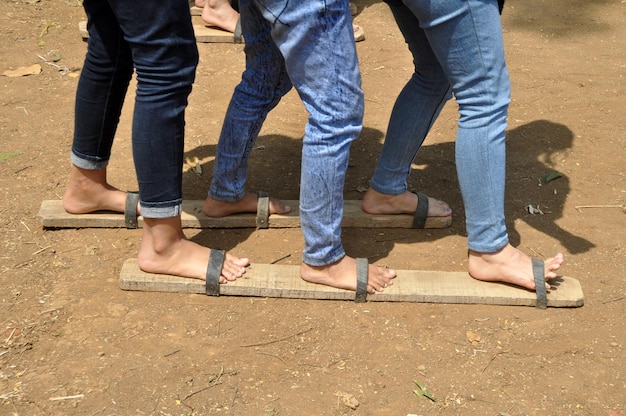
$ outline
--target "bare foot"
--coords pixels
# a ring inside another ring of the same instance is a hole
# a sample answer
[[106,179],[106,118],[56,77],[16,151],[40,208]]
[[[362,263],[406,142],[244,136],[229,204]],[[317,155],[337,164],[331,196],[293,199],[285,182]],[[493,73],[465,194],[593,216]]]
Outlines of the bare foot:
[[239,16],[238,12],[234,10],[228,0],[203,0],[205,1],[195,0],[195,6],[203,9],[201,16],[204,22],[208,25],[218,27],[229,32],[234,33]]
[[[106,169],[96,170],[88,170],[82,169],[72,166],[69,181],[63,195],[63,204],[64,208],[68,213],[77,214],[81,214],[99,211],[105,211],[124,212],[127,193],[107,184]],[[139,213],[139,204],[136,211]]]
[[[350,257],[346,256],[337,262],[326,266],[312,266],[305,263],[301,263],[301,276],[303,280],[312,283],[320,284],[341,289],[356,291],[357,282],[356,269],[356,260]],[[367,292],[373,294],[377,292],[381,292],[387,287],[393,284],[393,279],[397,276],[394,270],[381,267],[374,265],[369,265],[368,272],[368,281]]]
[[[531,290],[535,290],[535,286],[532,268],[532,259],[527,255],[509,244],[499,251],[494,253],[482,253],[469,250],[469,256],[468,269],[471,276],[478,280],[496,282],[496,281],[509,283],[526,288]],[[562,253],[558,253],[553,257],[544,260],[544,269],[546,284],[546,289],[550,289],[549,281],[554,279],[558,276],[556,272],[564,262],[564,257]]]
[[[418,202],[418,198],[416,194],[408,191],[397,195],[389,195],[380,193],[369,187],[362,201],[361,205],[364,212],[375,215],[404,214],[413,215],[416,211]],[[429,197],[428,212],[428,217],[444,217],[449,216],[453,213],[447,203]]]
[[[182,232],[180,217],[173,217],[164,219],[144,218],[143,238],[138,256],[138,262],[140,269],[146,272],[164,274],[205,280],[210,253],[210,249],[195,243],[187,239]],[[220,278],[220,284],[235,280],[243,275],[249,263],[248,258],[239,258],[230,254],[226,254]]]
[[[210,197],[207,197],[204,202],[203,211],[209,217],[217,218],[237,213],[257,213],[257,194],[251,193],[247,193],[241,200],[233,202],[225,202],[216,200]],[[282,201],[274,198],[270,198],[269,207],[269,214],[288,214],[292,209]]]

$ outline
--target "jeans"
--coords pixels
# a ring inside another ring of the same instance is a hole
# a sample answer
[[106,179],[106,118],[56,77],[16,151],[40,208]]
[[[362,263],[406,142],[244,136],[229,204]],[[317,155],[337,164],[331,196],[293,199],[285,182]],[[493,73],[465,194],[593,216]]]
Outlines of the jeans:
[[135,68],[137,75],[137,87],[132,127],[132,148],[140,195],[141,210],[143,217],[164,218],[179,215],[182,202],[182,173],[184,134],[184,113],[195,76],[198,54],[187,0],[156,0],[149,3],[119,0],[84,0],[83,4],[88,18],[89,39],[87,53],[77,89],[75,109],[75,128],[71,159],[73,164],[82,169],[99,170],[107,166],[126,93]]
[[380,193],[393,195],[405,192],[412,162],[430,129],[445,103],[453,94],[459,107],[459,114],[455,153],[457,173],[464,203],[469,249],[481,252],[496,252],[508,243],[504,213],[505,171],[505,132],[510,92],[510,83],[506,66],[497,0],[449,0],[436,2],[429,0],[386,0],[413,56],[415,71],[399,95],[393,108],[383,149],[370,186]]
[[343,213],[343,190],[351,143],[361,131],[364,103],[348,0],[320,0],[300,1],[278,0],[239,0],[242,31],[245,42],[246,68],[230,102],[219,140],[213,178],[208,195],[217,200],[231,202],[244,198],[250,152],[267,115],[293,86],[296,90],[309,114],[303,139],[300,193],[300,219],[305,241],[303,261],[309,265],[322,266],[336,262],[345,256],[341,240],[341,221]]

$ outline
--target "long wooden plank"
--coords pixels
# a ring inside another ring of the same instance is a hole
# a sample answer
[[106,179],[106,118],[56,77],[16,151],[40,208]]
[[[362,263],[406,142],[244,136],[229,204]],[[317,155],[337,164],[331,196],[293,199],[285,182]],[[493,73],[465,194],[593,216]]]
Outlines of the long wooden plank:
[[[368,296],[368,301],[503,305],[536,306],[536,297],[534,292],[504,284],[483,282],[471,278],[467,273],[457,272],[398,270],[394,284],[381,293]],[[242,279],[220,285],[221,295],[232,296],[286,298],[332,300],[354,300],[354,292],[308,283],[299,277],[299,266],[262,264],[252,264]],[[120,275],[119,285],[124,290],[145,291],[150,292],[205,293],[204,281],[167,275],[145,273],[139,269],[136,259],[128,259],[123,265]],[[582,289],[578,281],[570,277],[562,277],[548,294],[548,307],[581,307],[584,302]]]
[[81,36],[85,40],[89,38],[89,34],[87,28],[87,21],[80,21],[78,24],[78,29]]
[[[65,211],[60,200],[48,200],[42,202],[38,216],[42,225],[47,228],[125,228],[124,215],[119,213],[106,212],[86,214],[70,214]],[[255,214],[237,214],[219,218],[208,217],[202,213],[203,200],[191,200],[183,202],[181,220],[184,228],[256,228]],[[346,228],[411,228],[413,220],[412,215],[371,215],[362,211],[359,200],[345,200],[342,226]],[[292,208],[291,212],[285,215],[272,214],[269,218],[269,228],[295,228],[300,227],[299,200],[285,200],[284,202]],[[450,225],[452,217],[429,217],[426,222],[426,228],[442,228]],[[139,217],[139,227],[143,225],[142,217]]]
[[[196,41],[202,43],[235,43],[234,34],[225,30],[216,27],[208,26],[201,24],[193,24]],[[243,37],[241,43],[244,43]]]
[[[194,24],[193,26],[196,39],[197,42],[204,43],[234,43],[234,34],[216,27],[210,27],[200,24]],[[80,34],[83,39],[89,39],[89,34],[87,28],[87,21],[80,21],[78,24],[78,29]]]

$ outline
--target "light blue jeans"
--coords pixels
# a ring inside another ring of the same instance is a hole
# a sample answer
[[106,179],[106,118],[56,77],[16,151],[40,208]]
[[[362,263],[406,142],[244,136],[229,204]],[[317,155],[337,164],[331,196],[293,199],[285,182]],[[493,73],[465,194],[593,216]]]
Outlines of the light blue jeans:
[[508,107],[510,100],[510,84],[505,59],[499,12],[497,0],[386,0],[407,43],[413,57],[415,72],[399,95],[393,108],[382,153],[371,181],[371,187],[381,193],[393,195],[405,192],[407,188],[406,180],[411,170],[411,164],[430,129],[452,92],[459,107],[459,116],[455,150],[457,171],[465,209],[469,249],[481,252],[496,252],[508,243],[504,212],[505,172],[505,132]]
[[240,0],[239,4],[243,36],[245,40],[246,68],[229,104],[218,145],[213,179],[209,191],[209,197],[222,201],[236,201],[244,197],[250,152],[268,113],[293,86],[297,91],[309,114],[303,140],[300,198],[300,218],[305,241],[303,261],[309,265],[320,266],[331,264],[346,256],[341,241],[341,221],[343,213],[343,190],[351,143],[361,131],[364,103],[348,0],[309,0],[305,1],[273,0]]

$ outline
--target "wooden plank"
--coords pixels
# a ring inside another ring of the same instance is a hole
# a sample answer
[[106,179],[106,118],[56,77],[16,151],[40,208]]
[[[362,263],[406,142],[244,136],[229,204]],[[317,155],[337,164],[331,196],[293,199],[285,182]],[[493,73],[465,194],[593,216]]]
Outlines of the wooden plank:
[[[368,296],[368,301],[432,303],[536,306],[536,297],[534,292],[504,284],[478,281],[463,272],[397,270],[397,276],[392,286],[386,288],[384,292]],[[243,278],[220,285],[221,295],[230,296],[285,298],[332,300],[354,300],[354,292],[308,283],[299,277],[299,266],[262,264],[251,264]],[[140,270],[135,259],[129,259],[123,264],[119,282],[121,289],[138,291],[188,293],[205,294],[204,281],[173,276],[147,273]],[[548,294],[548,307],[581,307],[584,302],[582,290],[579,281],[569,277],[562,277]]]
[[[42,202],[38,217],[43,226],[47,228],[125,228],[124,215],[119,213],[107,212],[84,214],[70,214],[65,211],[60,200],[48,200]],[[202,211],[204,201],[200,200],[183,201],[181,220],[184,228],[256,228],[255,214],[237,214],[219,218],[207,217]],[[365,213],[361,209],[359,200],[345,200],[344,205],[344,216],[341,227],[350,228],[411,228],[413,219],[411,215],[373,215]],[[286,204],[292,207],[292,211],[285,215],[272,214],[269,218],[269,228],[300,228],[299,200],[284,200]],[[451,225],[452,217],[429,217],[426,222],[426,228],[443,228]],[[139,227],[143,225],[142,217],[139,217]]]
[[80,21],[78,24],[79,33],[83,39],[87,39],[89,38],[89,34],[87,28],[87,21]]
[[[196,41],[202,43],[235,43],[234,38],[234,34],[225,30],[215,27],[211,26],[207,26],[203,24],[193,24]],[[241,44],[244,44],[243,36]]]
[[[200,24],[194,24],[193,26],[196,39],[197,42],[204,43],[234,43],[234,34],[216,27],[210,27]],[[78,24],[79,33],[83,39],[89,39],[89,34],[87,28],[87,21],[80,21]]]

